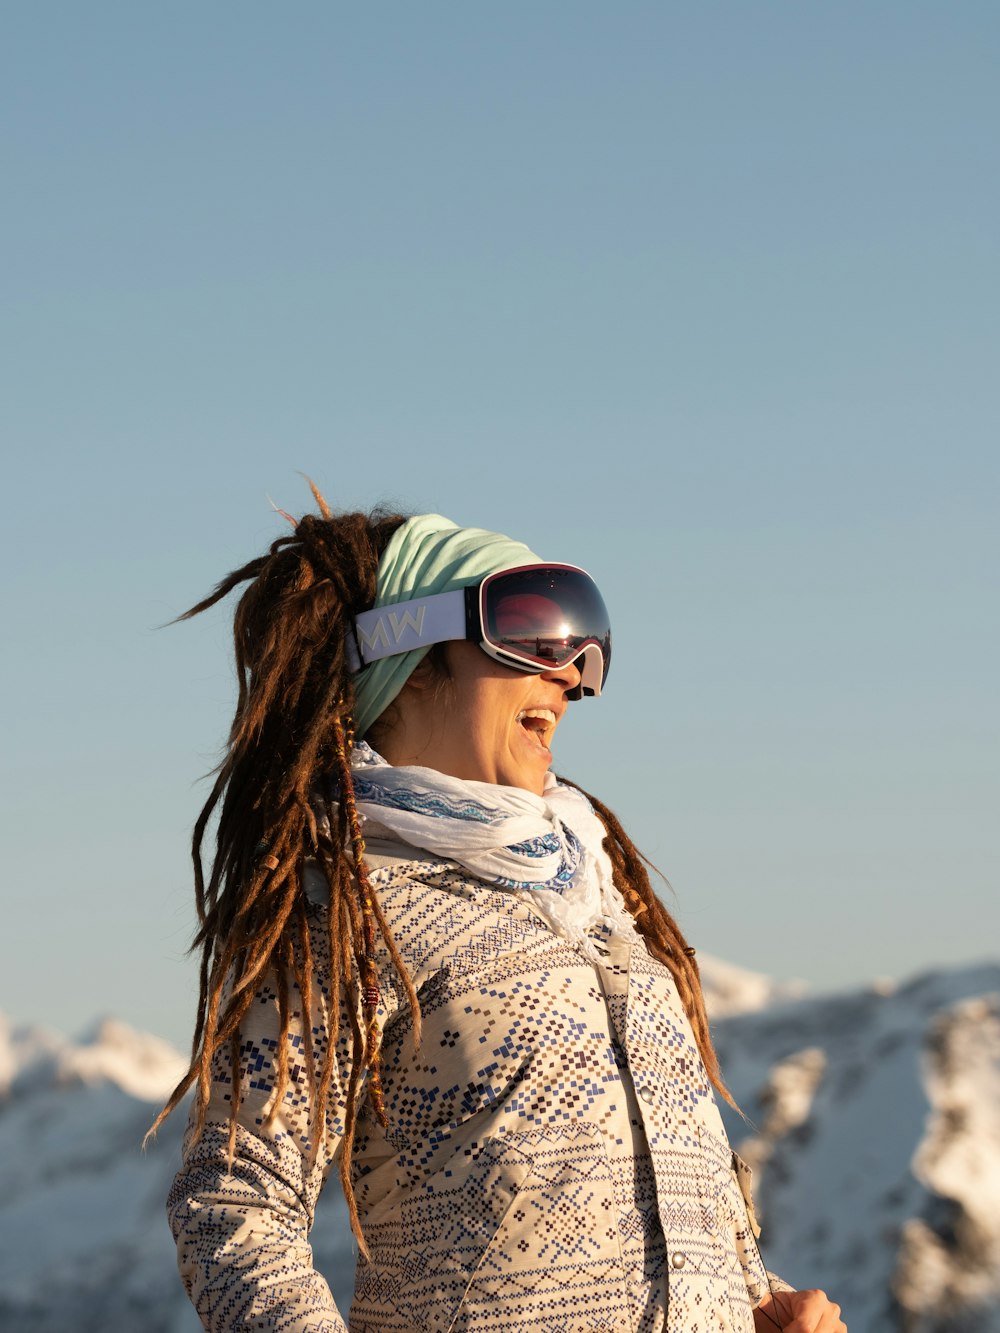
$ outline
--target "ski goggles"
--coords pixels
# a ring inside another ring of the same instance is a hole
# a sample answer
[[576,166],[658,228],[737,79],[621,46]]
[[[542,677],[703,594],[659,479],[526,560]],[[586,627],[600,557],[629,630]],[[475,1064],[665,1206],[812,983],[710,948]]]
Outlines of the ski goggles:
[[348,639],[348,660],[355,671],[386,657],[454,639],[476,642],[491,658],[524,672],[541,673],[576,663],[581,675],[580,686],[569,697],[600,696],[610,666],[611,634],[608,612],[596,584],[584,570],[563,564],[536,564],[487,575],[478,584],[363,612],[354,619],[354,642]]

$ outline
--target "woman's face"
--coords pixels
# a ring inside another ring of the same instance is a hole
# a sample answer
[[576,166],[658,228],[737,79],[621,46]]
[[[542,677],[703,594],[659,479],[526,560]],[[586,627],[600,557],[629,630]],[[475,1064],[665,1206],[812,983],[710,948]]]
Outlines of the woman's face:
[[567,695],[580,684],[580,672],[574,664],[536,674],[524,673],[494,661],[472,642],[457,641],[446,644],[445,656],[451,679],[442,680],[428,660],[421,664],[390,708],[391,725],[377,735],[376,744],[383,756],[394,765],[421,765],[458,778],[518,787],[540,795],[552,757],[550,747],[555,730],[567,708]]

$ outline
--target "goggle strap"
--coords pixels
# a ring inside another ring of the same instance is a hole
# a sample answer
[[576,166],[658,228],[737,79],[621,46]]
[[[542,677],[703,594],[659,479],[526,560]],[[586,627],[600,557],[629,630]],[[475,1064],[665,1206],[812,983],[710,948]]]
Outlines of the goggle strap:
[[382,658],[452,640],[463,640],[466,636],[466,589],[462,588],[373,609],[357,615],[354,620],[355,635],[347,639],[347,653],[350,670],[356,671]]

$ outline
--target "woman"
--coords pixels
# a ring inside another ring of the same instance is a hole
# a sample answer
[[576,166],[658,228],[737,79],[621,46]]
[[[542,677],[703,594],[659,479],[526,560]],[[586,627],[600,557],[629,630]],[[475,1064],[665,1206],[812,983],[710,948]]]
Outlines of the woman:
[[[355,1333],[409,1333],[413,1330],[669,1330],[674,1333],[783,1328],[793,1333],[842,1333],[839,1310],[819,1292],[791,1292],[765,1272],[757,1251],[748,1172],[731,1153],[710,1085],[729,1101],[712,1048],[693,952],[652,892],[642,860],[613,814],[550,773],[552,737],[573,700],[600,693],[611,661],[608,616],[594,583],[577,568],[546,565],[519,542],[433,516],[332,514],[314,486],[319,508],[187,614],[193,616],[247,582],[234,619],[239,695],[228,751],[193,835],[202,980],[192,1066],[163,1113],[196,1088],[183,1162],[167,1204],[184,1282],[208,1330],[324,1330],[344,1327],[306,1241],[322,1183],[336,1161],[360,1252],[349,1326]],[[206,883],[200,851],[212,815],[218,815],[215,857]]]

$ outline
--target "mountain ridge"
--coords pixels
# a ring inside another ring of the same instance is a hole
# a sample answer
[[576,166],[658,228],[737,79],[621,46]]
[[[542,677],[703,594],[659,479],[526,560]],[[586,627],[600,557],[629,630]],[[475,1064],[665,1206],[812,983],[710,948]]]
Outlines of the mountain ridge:
[[[733,1144],[753,1166],[764,1256],[769,1266],[795,1284],[824,1286],[843,1306],[851,1333],[1000,1333],[1000,963],[987,962],[923,973],[893,987],[884,983],[818,996],[710,958],[700,959],[720,1060],[747,1120],[725,1111]],[[98,1332],[194,1333],[200,1327],[177,1279],[162,1203],[178,1162],[184,1112],[171,1116],[148,1153],[139,1148],[149,1123],[187,1065],[171,1044],[108,1017],[91,1024],[76,1040],[0,1017],[0,1211],[6,1243],[0,1249],[0,1323],[17,1333]],[[337,1193],[329,1188],[321,1202],[312,1238],[316,1265],[327,1276],[345,1316],[353,1282],[354,1246]]]

